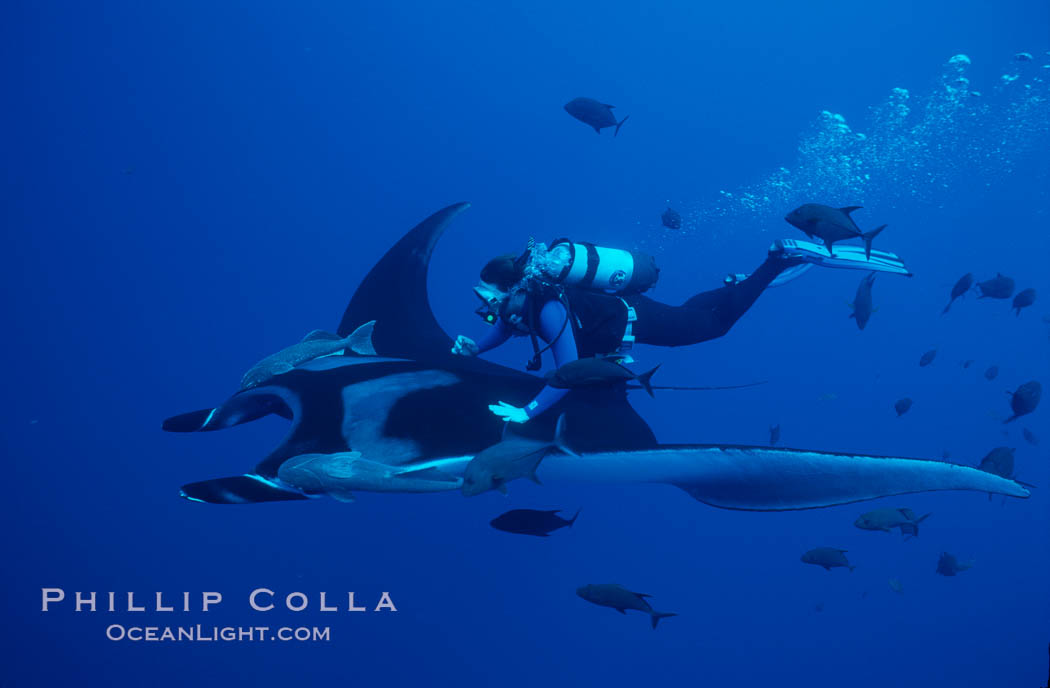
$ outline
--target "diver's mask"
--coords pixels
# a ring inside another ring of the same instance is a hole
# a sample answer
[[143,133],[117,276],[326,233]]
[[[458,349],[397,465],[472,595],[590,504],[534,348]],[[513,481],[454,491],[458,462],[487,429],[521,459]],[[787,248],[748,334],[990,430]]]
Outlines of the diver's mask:
[[507,295],[483,282],[479,285],[473,288],[475,295],[482,301],[482,305],[475,310],[475,313],[490,325],[494,325],[498,319],[502,303]]

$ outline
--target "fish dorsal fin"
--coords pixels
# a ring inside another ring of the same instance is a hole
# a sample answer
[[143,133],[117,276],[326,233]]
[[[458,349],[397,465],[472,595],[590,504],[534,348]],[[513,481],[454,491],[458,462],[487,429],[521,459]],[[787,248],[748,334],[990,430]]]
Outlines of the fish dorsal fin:
[[382,320],[374,330],[371,341],[378,356],[431,359],[451,357],[452,340],[440,327],[430,307],[427,291],[427,278],[429,263],[434,247],[451,220],[468,207],[469,203],[457,203],[441,210],[428,217],[402,237],[375,265],[357,288],[346,309],[337,331],[344,338],[366,322]]
[[840,211],[847,215],[849,215],[854,211],[862,208],[862,206],[847,206],[840,208]]
[[648,598],[653,596],[650,594],[642,593],[638,592],[634,592],[633,594],[640,598]]
[[316,341],[332,341],[340,339],[342,338],[338,335],[324,330],[316,329],[304,336],[301,342]]
[[617,106],[609,104],[604,104],[603,102],[603,106],[609,109],[613,109]]
[[377,354],[372,342],[372,338],[376,321],[372,320],[359,326],[349,336],[349,349],[357,354],[367,356],[376,356]]

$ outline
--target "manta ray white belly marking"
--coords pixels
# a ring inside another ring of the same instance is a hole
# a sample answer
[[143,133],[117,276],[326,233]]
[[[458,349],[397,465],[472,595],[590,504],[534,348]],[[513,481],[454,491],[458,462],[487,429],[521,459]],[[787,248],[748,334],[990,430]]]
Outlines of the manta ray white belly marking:
[[[390,458],[392,463],[401,463],[404,457],[417,455],[419,451],[418,443],[410,439],[385,436],[383,430],[394,404],[408,393],[420,390],[454,385],[462,381],[456,374],[441,370],[430,369],[412,372],[399,373],[350,385],[343,390],[344,417],[342,432],[348,446],[361,453],[370,460],[381,463]],[[418,423],[425,424],[426,418],[420,418]]]

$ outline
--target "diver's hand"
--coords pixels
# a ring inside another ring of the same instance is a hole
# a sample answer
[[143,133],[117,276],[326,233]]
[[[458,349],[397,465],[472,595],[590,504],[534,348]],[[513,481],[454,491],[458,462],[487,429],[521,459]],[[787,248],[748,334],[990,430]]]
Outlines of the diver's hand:
[[487,406],[491,412],[500,417],[505,421],[520,423],[524,423],[529,420],[529,416],[523,408],[519,408],[501,401],[496,404]]
[[451,350],[453,354],[471,357],[479,355],[479,346],[471,339],[462,335],[458,335]]

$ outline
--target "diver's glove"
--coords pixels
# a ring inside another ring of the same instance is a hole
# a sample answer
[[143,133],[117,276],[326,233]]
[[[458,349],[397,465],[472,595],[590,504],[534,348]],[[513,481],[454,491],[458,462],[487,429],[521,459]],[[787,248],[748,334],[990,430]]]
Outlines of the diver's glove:
[[462,335],[458,335],[451,350],[453,354],[471,357],[479,355],[479,346],[471,339]]
[[505,421],[520,423],[524,423],[530,419],[525,409],[510,405],[501,401],[496,404],[487,406],[491,412],[500,417]]

